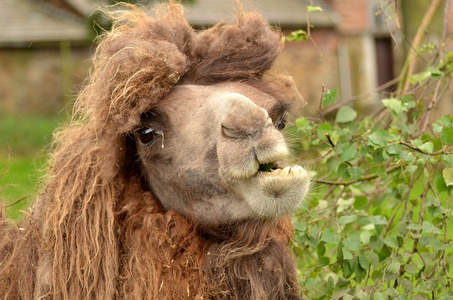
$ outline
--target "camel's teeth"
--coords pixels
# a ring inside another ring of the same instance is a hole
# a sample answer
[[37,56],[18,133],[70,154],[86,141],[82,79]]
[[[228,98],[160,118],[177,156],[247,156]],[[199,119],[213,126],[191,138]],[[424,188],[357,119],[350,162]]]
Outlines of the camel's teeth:
[[284,175],[288,175],[291,171],[291,167],[289,166],[286,167],[282,169],[282,174]]
[[305,171],[301,166],[296,165],[292,167],[291,168],[291,173],[293,176],[297,176],[301,174],[301,173]]

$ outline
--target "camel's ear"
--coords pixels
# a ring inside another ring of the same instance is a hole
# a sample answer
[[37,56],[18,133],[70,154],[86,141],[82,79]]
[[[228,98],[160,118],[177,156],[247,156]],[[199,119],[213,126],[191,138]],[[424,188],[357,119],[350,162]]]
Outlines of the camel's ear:
[[261,79],[265,71],[269,70],[277,57],[280,53],[283,46],[280,33],[270,27],[266,21],[257,13],[250,13],[240,12],[236,24],[222,26],[218,25],[201,33],[197,44],[194,48],[194,59],[196,60],[192,68],[186,76],[188,81],[213,83],[228,80],[236,80]]

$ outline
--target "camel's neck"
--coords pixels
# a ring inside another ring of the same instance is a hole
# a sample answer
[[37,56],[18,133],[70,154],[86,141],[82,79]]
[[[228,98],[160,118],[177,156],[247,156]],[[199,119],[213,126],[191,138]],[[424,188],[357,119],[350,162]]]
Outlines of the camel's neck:
[[204,264],[205,284],[205,295],[210,299],[300,299],[297,278],[292,257],[287,247],[292,229],[289,219],[284,218],[279,220],[267,221],[248,221],[235,224],[227,229],[229,239],[214,242],[207,250]]

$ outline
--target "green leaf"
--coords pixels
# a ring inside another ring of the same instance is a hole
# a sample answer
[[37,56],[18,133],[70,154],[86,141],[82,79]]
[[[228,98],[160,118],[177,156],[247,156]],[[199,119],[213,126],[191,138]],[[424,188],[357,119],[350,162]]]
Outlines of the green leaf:
[[334,171],[338,169],[339,163],[338,159],[334,156],[327,158],[326,164],[329,170],[332,171]]
[[307,224],[304,222],[295,222],[294,225],[295,230],[301,232],[305,232],[307,228]]
[[319,257],[318,260],[318,262],[321,267],[329,265],[330,261],[329,257],[321,256],[323,257]]
[[436,227],[431,223],[427,221],[423,221],[422,228],[422,232],[425,233],[442,234],[444,233],[439,229]]
[[377,251],[381,249],[384,244],[382,237],[374,235],[370,237],[370,248],[375,251]]
[[391,155],[396,155],[400,153],[401,151],[401,146],[398,144],[394,143],[389,145],[385,149],[387,153]]
[[369,252],[368,254],[370,259],[371,264],[376,268],[379,266],[379,257],[377,253],[373,252]]
[[323,10],[321,6],[308,5],[306,8],[308,13],[317,11],[319,12],[323,12]]
[[409,187],[405,184],[398,184],[397,186],[397,190],[398,194],[402,196],[406,195],[409,190]]
[[393,98],[389,98],[391,99],[384,99],[382,100],[382,104],[389,109],[394,113],[397,115],[400,115],[408,111],[408,107],[404,106],[401,100]]
[[452,145],[453,143],[453,128],[448,127],[444,127],[442,130],[440,137],[441,141],[444,145]]
[[433,133],[435,133],[436,134],[441,132],[443,128],[443,126],[439,124],[435,123],[432,124],[433,129]]
[[352,236],[345,239],[343,242],[344,247],[353,252],[359,252],[360,250],[360,243],[361,245],[360,237],[356,236]]
[[302,30],[298,30],[290,33],[288,36],[284,37],[283,38],[284,41],[294,41],[298,42],[303,41],[307,41],[308,39],[308,35],[306,31]]
[[391,287],[385,290],[385,294],[391,297],[392,297],[392,299],[399,296],[399,294],[397,290],[395,288]]
[[357,118],[357,112],[352,108],[348,106],[343,106],[338,110],[335,121],[337,123],[347,123],[353,121]]
[[415,83],[421,84],[426,80],[431,77],[431,72],[428,71],[424,71],[413,75],[409,77],[409,80],[411,84],[417,84]]
[[368,139],[369,145],[381,147],[387,146],[388,142],[394,140],[394,138],[388,131],[381,129],[375,131],[371,134],[370,135]]
[[328,228],[322,232],[322,235],[320,240],[325,242],[329,244],[338,244],[338,243],[340,240],[340,235],[331,228]]
[[307,129],[309,126],[309,120],[303,117],[298,117],[296,121],[296,128],[299,130],[307,130]]
[[418,168],[419,167],[414,165],[410,165],[406,167],[406,171],[410,174],[413,174]]
[[409,294],[412,293],[413,289],[413,285],[411,281],[406,278],[402,278],[401,283],[401,285],[405,294]]
[[369,220],[371,224],[378,225],[385,225],[387,224],[387,220],[385,216],[379,215],[375,216],[369,216],[368,219]]
[[350,175],[348,171],[349,167],[348,164],[344,163],[342,163],[338,166],[337,171],[337,176],[345,179],[349,179],[350,177]]
[[338,90],[339,89],[335,88],[331,90],[329,90],[323,94],[322,99],[322,105],[325,106],[329,105],[330,104],[334,104],[335,102],[336,96],[338,92]]
[[350,161],[354,159],[357,156],[358,152],[354,144],[345,144],[344,148],[343,146],[343,151],[340,156],[341,161],[344,162]]
[[355,181],[359,180],[364,173],[364,171],[361,167],[355,166],[350,168],[349,167],[348,171],[351,176],[351,178]]
[[418,147],[421,150],[425,151],[429,153],[432,153],[433,152],[433,148],[434,146],[432,142],[427,142]]
[[449,115],[445,115],[436,121],[440,124],[445,127],[453,128],[453,116]]
[[414,108],[416,107],[416,103],[414,97],[412,95],[408,94],[409,95],[404,95],[402,98],[402,102],[403,106],[407,108],[408,109]]
[[342,250],[343,258],[344,260],[348,260],[353,258],[353,257],[352,253],[346,248],[344,246]]
[[417,231],[422,229],[421,225],[413,223],[409,225],[406,228],[410,230]]
[[366,274],[366,269],[362,268],[358,262],[357,264],[356,262],[354,271],[356,280],[359,283],[365,278]]
[[328,123],[323,123],[316,126],[315,132],[318,137],[319,138],[325,140],[326,140],[326,134],[331,134],[333,130],[332,125]]
[[342,268],[343,274],[345,278],[349,278],[353,273],[353,269],[351,267],[349,263],[349,259],[344,259],[342,263]]
[[399,272],[401,264],[399,262],[395,261],[394,261],[390,263],[387,268],[387,271],[389,271],[393,273],[395,273]]
[[384,152],[382,148],[380,148],[373,151],[372,156],[373,162],[375,163],[379,163],[384,161]]
[[368,256],[364,253],[360,253],[359,256],[359,263],[362,268],[366,270],[369,268],[370,264],[370,260]]
[[431,247],[436,251],[442,251],[447,249],[451,247],[451,245],[447,243],[448,244],[445,244],[440,241],[436,238],[432,237],[431,239],[430,237],[429,243],[427,246],[427,247]]
[[430,67],[429,65],[428,70],[433,78],[437,78],[444,75],[444,73],[440,70],[438,68],[431,66]]
[[376,292],[373,297],[373,300],[386,300],[388,299],[388,295],[387,297],[386,295],[379,292]]
[[367,208],[368,202],[367,197],[363,196],[355,196],[354,207],[357,210],[363,210]]
[[324,243],[319,243],[316,248],[317,253],[318,257],[324,256],[325,252],[326,252],[326,248]]
[[338,220],[339,222],[339,224],[344,225],[354,222],[357,218],[357,216],[355,215],[349,215],[345,216],[341,216]]
[[446,186],[450,186],[453,185],[453,167],[447,167],[443,169],[442,173],[444,180]]
[[449,166],[453,166],[453,155],[442,155],[442,162]]
[[409,274],[413,275],[417,274],[418,270],[417,268],[414,264],[408,263],[410,264],[405,264],[404,267],[404,271]]
[[396,236],[390,236],[392,237],[388,237],[384,239],[384,243],[391,248],[395,249],[398,248],[398,244]]
[[350,282],[350,280],[345,279],[341,277],[340,278],[339,276],[338,281],[336,285],[337,288],[343,288],[349,286]]

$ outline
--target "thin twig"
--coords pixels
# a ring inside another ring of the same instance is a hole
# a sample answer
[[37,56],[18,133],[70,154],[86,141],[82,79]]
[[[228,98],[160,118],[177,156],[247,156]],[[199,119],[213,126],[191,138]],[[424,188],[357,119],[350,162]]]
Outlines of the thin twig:
[[423,154],[431,156],[448,155],[452,154],[452,153],[444,151],[443,149],[438,151],[432,152],[428,152],[424,150],[414,146],[404,141],[399,141],[398,144],[400,144],[410,149]]
[[[449,274],[449,271],[446,264],[446,249],[444,249],[442,255],[442,264],[445,274],[447,278],[447,287],[450,287],[451,278]],[[445,228],[444,240],[444,244],[448,244],[449,243],[448,236],[448,224],[447,219],[448,219],[446,214],[443,215],[443,220]]]
[[[346,186],[360,182],[367,181],[375,179],[379,177],[379,175],[375,174],[369,174],[371,175],[367,175],[363,176],[356,180],[344,181],[332,181],[320,179],[313,179],[313,182],[330,185],[342,186]],[[404,165],[397,165],[390,167],[384,171],[387,173],[387,174],[399,169]]]

